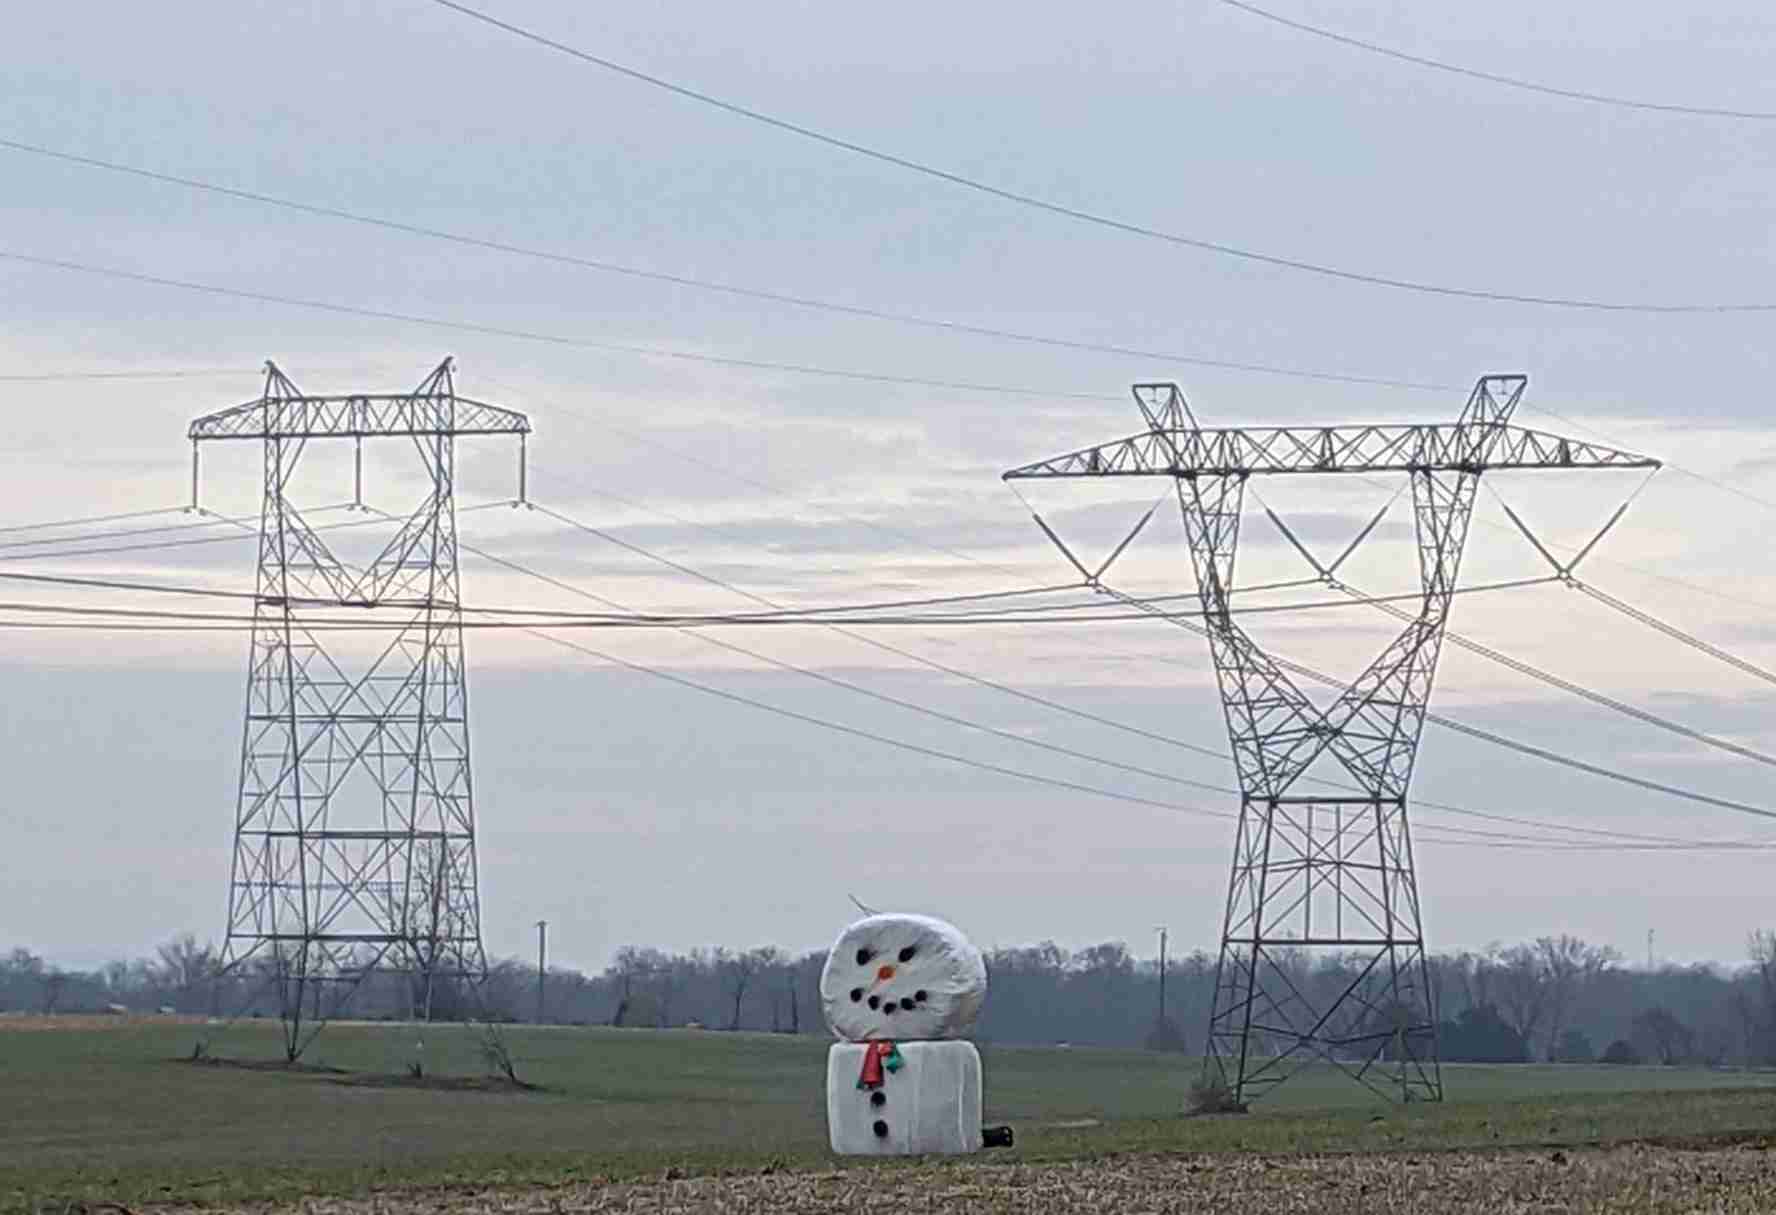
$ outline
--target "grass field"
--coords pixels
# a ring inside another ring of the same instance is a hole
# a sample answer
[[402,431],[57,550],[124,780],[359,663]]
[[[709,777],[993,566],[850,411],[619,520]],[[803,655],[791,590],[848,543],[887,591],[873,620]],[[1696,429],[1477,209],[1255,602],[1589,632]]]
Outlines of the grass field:
[[[24,1019],[0,1025],[0,1201],[44,1210],[82,1197],[127,1203],[214,1203],[419,1186],[564,1185],[582,1181],[826,1169],[822,1085],[825,1040],[764,1035],[562,1028],[506,1030],[521,1078],[543,1087],[535,1092],[418,1087],[403,1079],[408,1060],[422,1056],[431,1077],[484,1075],[477,1037],[461,1027],[330,1026],[306,1060],[339,1072],[255,1070],[181,1062],[204,1027],[161,1023],[65,1024],[32,1032]],[[1776,1075],[1651,1068],[1446,1066],[1444,1105],[1389,1108],[1333,1074],[1306,1073],[1276,1092],[1247,1117],[1179,1118],[1194,1059],[1135,1052],[986,1046],[988,1121],[1013,1124],[1019,1146],[988,1158],[1023,1165],[1100,1160],[1119,1155],[1393,1153],[1776,1134]],[[235,1060],[275,1060],[280,1047],[275,1025],[248,1023],[215,1039],[213,1053]]]

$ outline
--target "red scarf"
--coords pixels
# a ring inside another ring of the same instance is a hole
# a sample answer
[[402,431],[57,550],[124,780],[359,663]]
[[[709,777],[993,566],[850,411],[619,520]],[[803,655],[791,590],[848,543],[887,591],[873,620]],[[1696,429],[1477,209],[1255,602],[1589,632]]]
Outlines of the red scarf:
[[899,1070],[904,1061],[893,1042],[884,1040],[874,1040],[867,1044],[857,1087],[863,1090],[881,1088],[885,1083],[884,1068],[888,1074]]

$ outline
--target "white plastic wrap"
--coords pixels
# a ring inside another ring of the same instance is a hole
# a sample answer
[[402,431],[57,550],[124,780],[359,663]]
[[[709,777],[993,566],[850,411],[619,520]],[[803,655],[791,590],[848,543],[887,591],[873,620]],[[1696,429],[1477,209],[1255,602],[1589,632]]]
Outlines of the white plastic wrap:
[[859,1088],[858,1081],[870,1044],[859,1042],[836,1043],[829,1050],[827,1081],[827,1113],[831,1150],[842,1155],[970,1154],[982,1148],[982,1073],[980,1057],[973,1044],[963,1041],[911,1041],[897,1047],[899,1063],[877,1088]]
[[907,914],[878,914],[856,922],[844,930],[830,952],[821,979],[822,1007],[836,1037],[854,1042],[877,1040],[902,1042],[963,1037],[973,1025],[986,995],[986,968],[980,951],[954,926],[932,917]]

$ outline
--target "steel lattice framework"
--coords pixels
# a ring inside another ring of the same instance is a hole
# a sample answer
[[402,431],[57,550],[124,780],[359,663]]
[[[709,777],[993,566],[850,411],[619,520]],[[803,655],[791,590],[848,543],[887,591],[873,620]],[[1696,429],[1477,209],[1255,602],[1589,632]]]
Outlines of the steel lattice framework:
[[[484,975],[455,508],[456,439],[462,435],[527,435],[531,425],[522,414],[456,396],[449,358],[409,394],[307,397],[271,362],[261,398],[192,422],[194,497],[198,444],[216,439],[263,442],[263,504],[224,965],[254,969],[277,986],[291,1058],[327,1017],[336,1013],[365,975],[380,969],[412,975],[416,1013],[426,1016],[438,981]],[[291,499],[292,477],[311,441],[351,439],[361,503],[364,439],[404,439],[416,450],[430,488],[372,562],[357,568],[336,557]],[[319,621],[350,608],[353,644],[330,645]]]
[[[1308,1062],[1328,1062],[1384,1095],[1402,1100],[1441,1100],[1434,993],[1430,990],[1421,909],[1407,815],[1409,784],[1480,477],[1489,469],[1655,468],[1651,458],[1512,426],[1509,421],[1528,383],[1524,375],[1483,376],[1453,424],[1202,430],[1176,384],[1138,384],[1133,392],[1148,426],[1145,433],[1011,470],[1004,478],[1158,476],[1175,480],[1242,795],[1206,1050],[1207,1069],[1241,1102],[1263,1094]],[[1411,478],[1422,601],[1406,628],[1328,706],[1319,708],[1234,619],[1231,599],[1245,486],[1252,475],[1403,472]],[[1323,767],[1359,790],[1348,797],[1294,793],[1301,777]],[[1308,963],[1317,951],[1339,951],[1350,965],[1330,988]]]

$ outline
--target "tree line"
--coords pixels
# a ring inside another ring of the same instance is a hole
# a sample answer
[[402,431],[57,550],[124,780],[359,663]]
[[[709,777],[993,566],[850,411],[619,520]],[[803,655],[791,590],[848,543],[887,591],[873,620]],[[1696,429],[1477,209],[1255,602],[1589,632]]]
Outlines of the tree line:
[[[1776,1067],[1776,932],[1757,931],[1749,938],[1746,964],[1629,968],[1616,950],[1564,935],[1430,957],[1429,974],[1439,1016],[1440,1053],[1446,1061],[1650,1063]],[[549,969],[539,989],[535,967],[515,958],[494,962],[475,1002],[477,1015],[503,1020],[645,1028],[684,1028],[824,1034],[817,989],[825,953],[714,947],[679,953],[627,945],[596,975],[563,966]],[[989,996],[976,1036],[985,1041],[1199,1051],[1214,989],[1215,956],[1200,949],[1168,961],[1162,1015],[1160,966],[1114,941],[1073,951],[1047,942],[988,953]],[[146,958],[113,962],[91,971],[60,969],[23,947],[0,958],[0,1013],[175,1012],[208,1016],[277,1016],[275,993],[255,989],[250,975],[219,972],[217,950],[183,933]],[[350,1016],[406,1020],[422,1013],[411,977],[370,973],[354,992]],[[1303,989],[1332,990],[1350,982],[1361,962],[1354,956],[1307,955],[1279,958]],[[432,992],[426,996],[434,1019],[465,1015],[465,1002]]]

